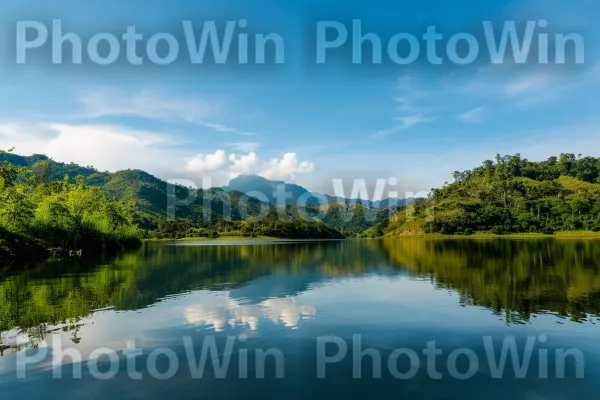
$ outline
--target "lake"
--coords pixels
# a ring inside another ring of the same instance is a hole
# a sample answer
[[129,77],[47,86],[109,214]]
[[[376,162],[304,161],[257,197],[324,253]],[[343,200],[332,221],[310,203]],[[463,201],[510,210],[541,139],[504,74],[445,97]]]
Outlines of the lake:
[[595,398],[600,392],[600,241],[571,239],[491,240],[401,238],[397,239],[302,242],[247,241],[238,243],[182,242],[148,243],[138,250],[103,259],[46,262],[24,272],[5,275],[0,280],[0,391],[3,399],[63,399],[309,398],[519,399],[525,400]]

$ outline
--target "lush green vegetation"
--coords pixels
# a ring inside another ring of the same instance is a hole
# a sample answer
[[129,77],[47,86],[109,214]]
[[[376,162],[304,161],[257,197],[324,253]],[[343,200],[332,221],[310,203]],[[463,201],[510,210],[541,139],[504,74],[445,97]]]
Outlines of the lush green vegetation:
[[84,251],[101,251],[121,248],[140,243],[138,229],[132,222],[130,206],[123,202],[109,199],[96,188],[86,186],[82,177],[77,177],[75,183],[71,183],[67,175],[60,181],[49,181],[49,166],[46,160],[41,160],[31,168],[14,165],[8,161],[0,161],[0,263],[6,265],[15,262],[27,262],[42,259],[52,254],[77,253]]
[[292,215],[308,215],[309,217],[323,221],[327,225],[339,231],[346,237],[356,237],[366,229],[380,222],[388,219],[392,208],[374,208],[358,202],[353,203],[339,202],[331,202],[319,206],[313,205],[308,205],[301,211],[295,206],[289,210]]
[[276,212],[272,211],[265,219],[249,218],[245,220],[226,220],[219,218],[213,222],[195,222],[188,219],[177,219],[173,220],[161,219],[158,224],[157,228],[149,233],[151,238],[164,239],[179,239],[193,237],[217,238],[222,236],[233,237],[256,237],[263,236],[288,239],[339,239],[343,237],[341,233],[318,220],[311,221],[299,218],[278,219]]
[[417,200],[398,215],[371,228],[363,234],[368,237],[406,235],[424,233],[457,234],[469,235],[478,232],[488,232],[496,234],[519,233],[537,233],[552,234],[559,231],[600,231],[600,159],[565,154],[540,162],[531,162],[518,155],[497,157],[496,161],[486,160],[482,166],[468,171],[454,173],[454,182],[432,192],[429,198]]
[[[283,238],[338,238],[355,235],[375,223],[386,218],[385,210],[376,210],[359,203],[353,205],[333,202],[323,206],[309,205],[301,214],[296,206],[288,205],[279,209],[270,204],[264,204],[255,198],[243,199],[243,193],[232,190],[226,191],[219,188],[197,190],[177,185],[172,185],[141,170],[126,170],[113,173],[99,171],[90,166],[82,167],[72,163],[68,164],[57,162],[43,155],[23,156],[6,153],[0,155],[0,160],[8,161],[14,165],[31,169],[44,162],[48,167],[46,172],[48,181],[61,180],[68,174],[70,183],[76,184],[73,174],[83,177],[86,185],[96,187],[109,198],[130,204],[133,222],[138,226],[141,238],[176,239],[185,237],[252,236],[271,236]],[[259,219],[258,215],[265,206],[269,211],[266,218]],[[271,184],[279,183],[261,179]]]
[[[278,210],[253,198],[242,200],[243,193],[218,189],[197,190],[167,183],[143,171],[127,170],[114,173],[100,172],[90,166],[84,167],[56,162],[42,155],[23,157],[3,151],[0,155],[0,198],[2,205],[0,212],[0,264],[5,265],[15,262],[24,263],[45,258],[52,254],[58,255],[123,248],[145,239],[178,239],[188,237],[209,237],[230,236],[247,237],[268,236],[282,238],[335,239],[344,237],[339,230],[326,224],[319,218],[302,218],[288,206],[286,210]],[[265,219],[257,217],[264,207],[269,211]]]
[[[217,188],[194,190],[183,186],[169,185],[164,181],[140,170],[126,170],[113,173],[98,171],[91,166],[82,167],[72,163],[68,164],[57,162],[43,155],[23,156],[11,154],[0,154],[0,158],[9,161],[14,165],[32,167],[43,161],[49,163],[48,180],[62,180],[65,175],[69,175],[71,183],[75,183],[74,174],[84,177],[86,185],[98,186],[107,196],[133,205],[133,220],[139,227],[144,238],[178,238],[190,235],[208,237],[219,235],[266,235],[282,237],[313,238],[329,237],[333,238],[354,236],[376,223],[387,219],[388,213],[385,200],[379,207],[359,201],[347,202],[329,196],[330,203],[323,205],[309,203],[305,209],[299,210],[295,203],[276,209],[273,204],[263,204],[253,197],[244,202],[242,193],[231,188],[227,191]],[[267,180],[262,177],[237,177],[235,187],[242,190],[265,191],[268,195],[280,182]],[[262,226],[255,219],[263,206],[268,206],[271,212]],[[286,189],[295,196],[306,193],[306,189],[286,183]],[[276,211],[283,222],[274,222],[272,216]],[[167,218],[168,213],[177,217],[177,221]],[[300,220],[313,220],[315,226]]]
[[[97,243],[104,249],[134,238],[180,239],[187,237],[217,238],[221,236],[299,238],[325,239],[357,236],[373,237],[427,234],[470,235],[474,233],[505,234],[551,234],[562,231],[600,232],[600,159],[566,154],[540,162],[531,162],[517,155],[500,157],[472,170],[454,173],[454,182],[432,192],[428,199],[418,199],[404,207],[375,208],[364,204],[332,201],[324,205],[311,204],[301,210],[293,204],[277,208],[253,198],[245,199],[243,193],[215,188],[204,190],[171,185],[143,171],[127,170],[114,173],[96,171],[92,166],[84,167],[56,162],[41,155],[26,157],[5,153],[0,155],[5,176],[2,195],[13,200],[5,202],[4,221],[0,226],[0,241],[5,259],[14,259],[14,253],[37,255],[47,249],[74,251],[83,249],[85,243]],[[75,214],[87,206],[92,213],[70,218],[59,216],[61,207]],[[62,235],[63,231],[80,232],[74,235]],[[98,227],[88,229],[89,221],[93,221]],[[267,218],[258,217],[266,208]],[[51,238],[47,240],[34,240],[39,237]],[[90,233],[98,229],[102,234]],[[79,218],[85,223],[73,222]],[[75,206],[83,201],[85,206]]]

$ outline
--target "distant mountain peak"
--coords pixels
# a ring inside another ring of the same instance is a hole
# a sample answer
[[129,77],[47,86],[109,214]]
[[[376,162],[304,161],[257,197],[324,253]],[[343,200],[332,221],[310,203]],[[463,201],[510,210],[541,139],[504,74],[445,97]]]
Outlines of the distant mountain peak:
[[[258,175],[250,174],[242,174],[230,180],[229,185],[221,188],[226,191],[235,191],[249,195],[263,201],[266,199],[270,204],[277,205],[277,193],[281,190],[279,185],[284,185],[284,189],[286,194],[285,205],[297,205],[301,197],[305,198],[308,205],[319,205],[321,199],[325,198],[328,203],[344,203],[361,204],[367,207],[376,208],[385,208],[392,205],[406,205],[411,199],[385,199],[374,201],[359,199],[351,199],[329,195],[317,192],[312,192],[299,185],[278,180],[272,180]],[[307,197],[306,193],[311,193],[313,196]],[[263,196],[257,194],[257,192],[262,194]]]
[[274,204],[277,202],[276,196],[281,190],[280,186],[284,185],[283,190],[287,195],[285,201],[287,205],[292,205],[296,204],[300,196],[309,191],[298,185],[276,180],[270,180],[262,176],[251,174],[242,174],[230,180],[229,185],[221,189],[228,191],[235,191],[244,193],[263,201],[266,199],[269,203]]

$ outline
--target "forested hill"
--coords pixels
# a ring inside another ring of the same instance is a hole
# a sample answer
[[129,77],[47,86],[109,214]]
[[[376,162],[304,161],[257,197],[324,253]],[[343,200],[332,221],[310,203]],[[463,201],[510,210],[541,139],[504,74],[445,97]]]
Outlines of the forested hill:
[[[142,238],[166,238],[236,236],[270,236],[284,238],[330,239],[343,237],[340,231],[317,219],[302,219],[291,213],[287,218],[279,218],[280,212],[254,199],[249,199],[240,207],[242,193],[235,192],[226,193],[221,189],[200,190],[196,191],[180,186],[170,187],[166,182],[140,170],[128,170],[115,173],[99,172],[93,168],[55,162],[43,156],[21,157],[0,150],[0,270],[7,265],[32,263],[52,255],[60,257],[78,254],[116,250],[140,244]],[[269,207],[266,218],[256,216],[265,206]],[[209,206],[204,200],[210,200]]]
[[489,232],[498,234],[513,233],[553,233],[559,231],[600,231],[600,158],[564,154],[539,162],[531,162],[517,154],[513,156],[496,157],[495,161],[487,160],[479,167],[462,172],[453,172],[454,182],[432,190],[429,198],[416,201],[404,212],[369,229],[364,236],[394,236],[420,233],[469,234],[476,232]]
[[[325,206],[311,205],[306,210],[312,219],[302,221],[295,205],[287,205],[284,210],[276,210],[273,204],[263,204],[258,199],[250,198],[241,206],[242,192],[230,188],[222,189],[195,190],[181,186],[171,186],[159,178],[140,170],[125,170],[113,173],[97,171],[93,166],[82,166],[72,163],[57,162],[43,155],[21,156],[8,152],[0,153],[0,162],[6,161],[15,166],[28,168],[41,181],[49,182],[62,181],[66,175],[72,184],[76,183],[77,177],[82,177],[86,186],[97,187],[106,197],[126,204],[132,211],[133,222],[138,226],[143,237],[156,238],[178,238],[190,236],[243,235],[264,235],[291,238],[335,238],[354,235],[386,218],[388,210],[385,205],[370,206],[354,202],[333,202]],[[271,209],[266,220],[258,220],[254,218],[262,208],[267,207]],[[263,179],[271,190],[276,182]],[[307,192],[302,187],[286,184],[298,191]],[[260,190],[262,187],[248,187],[247,190]],[[256,181],[258,177],[245,177]],[[205,206],[210,201],[210,210]]]
[[[194,219],[198,219],[203,215],[201,205],[204,198],[214,199],[212,216],[216,218],[217,215],[222,213],[223,201],[220,195],[224,192],[219,189],[213,189],[196,193],[182,186],[174,186],[174,190],[169,190],[167,182],[153,176],[141,170],[124,170],[113,173],[97,171],[93,166],[82,166],[72,163],[64,163],[55,161],[44,155],[21,156],[10,153],[2,153],[0,157],[0,161],[5,160],[16,166],[22,166],[32,169],[34,173],[44,175],[42,179],[48,181],[62,181],[66,175],[73,184],[77,176],[83,176],[86,185],[99,187],[106,196],[132,205],[135,212],[134,218],[141,227],[147,229],[155,229],[160,218],[166,218],[169,205],[177,208],[173,210],[177,217]],[[249,202],[249,212],[257,212],[258,202]],[[229,195],[234,202],[240,198],[241,194],[234,192]],[[194,199],[188,205],[183,199]]]

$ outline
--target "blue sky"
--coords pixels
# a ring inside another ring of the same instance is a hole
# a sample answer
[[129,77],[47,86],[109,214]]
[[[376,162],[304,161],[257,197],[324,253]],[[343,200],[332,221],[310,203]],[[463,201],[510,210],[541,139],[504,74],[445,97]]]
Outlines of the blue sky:
[[[212,176],[214,184],[224,184],[238,173],[257,173],[267,177],[294,181],[311,189],[332,192],[331,178],[376,180],[395,176],[400,183],[392,190],[420,192],[450,181],[453,170],[469,169],[498,154],[520,154],[536,161],[564,151],[599,156],[600,143],[600,96],[599,30],[596,21],[600,8],[596,1],[523,0],[519,1],[304,1],[300,2],[268,1],[70,1],[54,2],[25,0],[4,5],[0,21],[4,34],[0,46],[0,148],[16,147],[17,154],[45,153],[59,161],[72,161],[110,171],[138,167],[166,179],[185,179],[200,185],[202,176]],[[492,65],[483,58],[468,66],[394,65],[352,65],[348,52],[337,53],[327,65],[314,64],[314,36],[316,21],[331,20],[347,23],[353,19],[361,19],[364,29],[384,37],[404,31],[420,35],[432,24],[445,33],[480,32],[482,21],[545,20],[555,32],[581,34],[585,40],[585,64],[576,66]],[[147,36],[160,32],[179,34],[184,19],[199,24],[206,20],[221,22],[243,19],[259,33],[278,32],[285,40],[285,63],[280,65],[193,65],[183,62],[161,67],[153,65],[133,66],[121,61],[113,65],[53,65],[45,53],[32,51],[31,63],[16,65],[14,45],[17,21],[36,20],[50,26],[52,19],[61,19],[64,32],[75,32],[85,39],[100,31],[121,34],[131,25]]]

